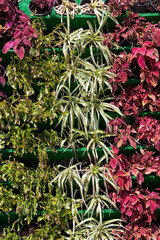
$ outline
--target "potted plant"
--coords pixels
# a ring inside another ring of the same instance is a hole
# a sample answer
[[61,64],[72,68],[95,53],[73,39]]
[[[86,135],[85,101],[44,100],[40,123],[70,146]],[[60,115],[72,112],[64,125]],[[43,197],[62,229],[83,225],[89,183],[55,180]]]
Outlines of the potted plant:
[[22,237],[27,236],[27,237],[31,234],[35,235],[34,234],[37,229],[41,229],[40,228],[39,224],[38,224],[34,222],[29,223],[31,224],[27,224],[27,223],[23,225],[20,231],[20,237]]
[[158,0],[151,0],[149,1],[154,12],[156,12],[160,13],[160,1]]
[[94,15],[96,10],[101,10],[101,11],[103,10],[104,12],[104,4],[102,0],[81,0],[80,4],[81,8],[79,9],[81,9],[81,13],[89,14],[90,15]]
[[53,8],[54,2],[57,0],[32,0],[29,5],[29,8],[30,12],[31,12],[36,15],[38,16],[42,16],[47,15],[52,11],[52,6]]
[[147,11],[148,0],[133,0],[130,2],[134,5],[131,6],[131,10],[136,13],[143,13]]
[[119,15],[124,14],[131,4],[130,0],[106,0],[105,3],[106,6],[108,6],[109,4],[110,8],[110,9],[112,17],[117,17]]
[[137,71],[139,70],[141,81],[142,82],[144,82],[146,80],[147,83],[152,86],[155,87],[157,86],[160,73],[160,62],[158,50],[155,48],[153,43],[149,41],[146,41],[141,48],[136,47],[132,49],[131,64],[133,66],[135,71]]
[[65,0],[61,1],[63,0],[58,0],[58,2],[55,1],[54,6],[55,11],[57,15],[62,15],[60,16],[67,15],[67,11],[71,17],[74,18],[74,15],[78,14],[78,5],[76,1],[74,0]]

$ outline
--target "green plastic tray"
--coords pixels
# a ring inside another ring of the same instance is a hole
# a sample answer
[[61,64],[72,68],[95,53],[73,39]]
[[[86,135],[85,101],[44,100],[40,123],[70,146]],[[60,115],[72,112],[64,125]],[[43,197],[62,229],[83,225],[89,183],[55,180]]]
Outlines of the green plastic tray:
[[[90,15],[84,14],[82,15],[75,15],[74,19],[70,19],[70,26],[71,30],[74,30],[80,27],[85,29],[88,28],[87,20],[88,21],[93,25],[97,24],[96,25],[98,24],[97,17],[94,15]],[[54,8],[53,8],[52,12],[46,16],[43,16],[43,19],[45,23],[48,30],[51,31],[57,26],[60,24],[61,24],[61,16],[56,14]],[[35,19],[35,16],[30,12],[28,7],[31,0],[25,0],[20,2],[19,3],[19,9],[25,12],[31,19],[31,20]],[[109,17],[107,25],[104,27],[111,29],[113,29],[115,25],[115,23]],[[124,16],[122,15],[120,16],[118,16],[117,20],[120,22],[122,22]],[[67,16],[63,16],[63,22],[66,26],[66,22]],[[80,1],[81,0],[77,0],[78,5]]]
[[[15,212],[9,212],[7,213],[0,213],[0,226],[4,226],[4,224],[6,228],[9,224],[11,226],[14,222],[18,220],[19,215]],[[35,221],[38,216],[40,216],[45,213],[44,211],[40,210],[36,212],[38,213],[37,214],[34,218],[33,221]],[[25,214],[24,217],[22,218],[25,218]]]
[[[2,226],[8,227],[6,226],[13,224],[17,219],[18,221],[18,214],[14,212],[9,212],[8,214],[4,213],[1,213],[0,216],[0,226]],[[103,220],[116,219],[121,218],[121,212],[119,210],[115,209],[106,209],[102,211],[103,219]],[[90,217],[91,215],[91,211],[85,215],[86,211],[87,210],[79,210],[78,212],[80,216],[86,217]],[[157,218],[160,217],[160,207],[159,209],[155,211]],[[37,216],[40,216],[46,212],[42,211],[38,211],[37,214]],[[93,217],[96,218],[96,213],[95,214],[94,212]]]
[[[71,29],[74,30],[80,27],[84,28],[84,29],[88,27],[87,21],[89,21],[93,24],[97,24],[97,20],[96,16],[83,14],[84,15],[77,15],[73,18],[75,19],[71,19]],[[61,23],[61,16],[56,14],[53,7],[52,13],[46,16],[43,16],[43,19],[46,25],[48,30],[52,30],[53,28]],[[19,9],[23,11],[32,19],[36,18],[30,14],[32,13],[29,10],[28,6],[31,0],[26,0],[19,2]],[[139,15],[140,17],[144,17],[149,21],[154,22],[158,22],[160,18],[160,14],[158,13],[140,13]],[[108,19],[108,23],[106,26],[107,28],[112,29],[115,27],[115,23],[110,19]],[[117,19],[120,23],[123,21],[124,17],[128,16],[125,13],[124,15],[118,16]],[[64,16],[63,19],[64,24],[66,24],[66,16]],[[78,5],[80,1],[81,0],[77,0]]]
[[[119,210],[113,209],[106,209],[102,211],[103,220],[116,219],[121,218],[121,212]],[[92,212],[90,210],[86,215],[86,210],[79,210],[78,212],[80,216],[85,218],[90,217]],[[93,213],[93,216],[91,217],[96,218],[96,213]]]
[[[48,156],[50,160],[50,162],[54,162],[56,164],[65,159],[70,159],[74,157],[75,157],[74,151],[70,148],[69,149],[63,148],[55,148],[55,152],[53,152],[49,149],[47,149]],[[145,146],[137,146],[137,149],[135,149],[130,146],[121,147],[119,153],[125,154],[126,156],[130,156],[134,154],[137,150],[138,153],[141,149],[145,149]],[[0,151],[0,154],[2,154],[2,159],[6,160],[10,158],[10,157],[14,157],[15,150],[11,149],[4,149]],[[80,160],[82,160],[88,157],[87,150],[87,148],[83,147],[85,148],[77,148],[76,151],[77,158]],[[28,153],[23,155],[23,159],[29,159],[32,161],[37,163],[38,161],[36,155],[35,155],[32,153]],[[97,152],[99,157],[103,156],[103,150],[99,148],[97,148]],[[154,147],[151,147],[147,149],[150,151],[158,152],[157,151]],[[88,151],[92,158],[92,151],[90,148],[89,151]],[[20,159],[21,157],[16,156],[17,159]],[[109,149],[111,150],[110,146]]]

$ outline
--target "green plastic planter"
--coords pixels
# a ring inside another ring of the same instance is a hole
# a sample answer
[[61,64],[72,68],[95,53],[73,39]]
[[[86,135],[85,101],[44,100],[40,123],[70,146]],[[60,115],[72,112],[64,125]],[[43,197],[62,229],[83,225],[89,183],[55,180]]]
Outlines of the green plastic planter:
[[[104,220],[108,220],[112,219],[121,218],[121,212],[119,210],[115,209],[106,209],[102,211],[103,219]],[[86,215],[86,210],[80,210],[78,211],[80,215],[81,216],[85,218],[90,217],[92,212],[93,211],[89,211]],[[155,211],[157,218],[160,217],[160,207],[159,209]],[[96,213],[93,213],[93,217],[96,218],[97,218],[96,215]]]
[[[74,19],[70,19],[70,26],[71,30],[75,30],[80,27],[84,29],[88,28],[87,20],[88,21],[93,25],[97,24],[96,25],[98,24],[97,17],[94,15],[90,15],[84,14],[82,15],[75,15]],[[61,24],[61,16],[56,14],[54,8],[53,8],[52,12],[46,16],[43,16],[43,19],[45,23],[48,30],[52,32],[53,28],[60,24]],[[30,12],[28,7],[31,0],[27,0],[19,2],[19,9],[25,12],[31,19],[31,20],[35,19],[35,16]],[[107,31],[107,28],[112,29],[115,27],[115,23],[109,17],[108,22],[106,28]],[[120,15],[122,16],[118,16],[117,19],[120,23],[122,22],[125,15]],[[67,16],[63,16],[63,23],[66,25]],[[78,5],[80,1],[81,0],[77,0]]]
[[[4,226],[5,224],[6,228],[9,224],[11,226],[14,222],[18,220],[19,216],[16,212],[10,212],[6,213],[0,213],[0,226]],[[36,221],[36,218],[39,216],[43,216],[41,215],[46,213],[45,212],[41,210],[39,210],[38,212],[37,210],[37,214],[34,218],[33,221]],[[25,216],[25,214],[23,218],[24,220]]]
[[[87,21],[89,21],[93,24],[98,24],[97,19],[95,15],[90,15],[84,14],[82,15],[75,15],[74,19],[71,19],[70,26],[72,30],[79,28],[79,26],[85,29],[85,28],[89,28],[88,27]],[[61,16],[56,14],[53,7],[52,13],[42,17],[47,27],[47,29],[51,31],[54,27],[60,24],[61,24]],[[23,11],[32,19],[36,18],[30,12],[28,7],[31,0],[26,0],[24,1],[19,2],[19,9]],[[142,13],[144,14],[139,14],[140,17],[145,17],[148,21],[157,22],[159,21],[160,15],[159,13]],[[108,19],[108,26],[107,26],[110,30],[114,28],[115,27],[115,23],[110,19]],[[127,16],[125,13],[124,15],[118,16],[117,19],[120,22],[118,23],[122,23],[123,19]],[[65,25],[67,17],[65,16],[63,16],[63,21]],[[80,1],[81,0],[77,0],[78,5]]]
[[[57,164],[61,161],[65,159],[70,159],[74,157],[75,157],[75,155],[73,149],[69,148],[70,149],[62,148],[55,148],[55,150],[54,152],[49,149],[47,149],[48,156],[50,160],[50,162]],[[143,146],[139,146],[138,144],[137,149],[135,149],[131,146],[127,146],[120,148],[119,153],[121,154],[125,154],[126,156],[130,156],[134,154],[136,150],[137,151],[140,152],[140,149],[144,149],[147,147]],[[5,160],[9,159],[10,157],[14,157],[17,159],[18,159],[22,158],[21,156],[15,156],[15,150],[13,149],[4,149],[0,151],[0,154],[2,154],[2,159]],[[79,160],[82,160],[88,157],[87,150],[87,148],[83,147],[85,148],[76,148],[76,155]],[[29,159],[34,162],[37,163],[38,161],[36,155],[35,155],[32,153],[26,153],[28,154],[24,154],[23,156],[23,159]],[[97,148],[97,151],[99,158],[103,156],[103,151],[101,148]],[[151,147],[147,149],[150,151],[158,152],[157,151],[154,147]],[[92,151],[90,148],[89,151],[88,151],[92,158]],[[111,150],[110,146],[109,148],[108,146],[109,150]]]
[[[115,209],[104,209],[102,212],[103,220],[108,220],[112,219],[121,218],[121,212],[119,210]],[[92,211],[89,211],[86,215],[86,210],[79,210],[78,212],[80,216],[85,218],[90,217],[91,217]],[[93,217],[92,215],[93,218],[97,218],[96,215],[96,213],[93,213]]]
[[[0,213],[0,226],[3,227],[7,227],[8,225],[12,225],[14,222],[18,220],[18,214],[15,212],[10,212],[8,213]],[[104,209],[102,212],[104,222],[105,220],[116,219],[121,218],[121,212],[119,210],[115,209]],[[91,211],[88,211],[90,212],[86,214],[86,210],[79,210],[78,212],[80,216],[86,218],[91,216]],[[37,214],[37,216],[35,216],[35,219],[43,214],[45,214],[45,211],[38,211]],[[155,211],[157,218],[160,217],[160,207],[159,209]],[[96,213],[93,213],[93,217],[96,218]]]

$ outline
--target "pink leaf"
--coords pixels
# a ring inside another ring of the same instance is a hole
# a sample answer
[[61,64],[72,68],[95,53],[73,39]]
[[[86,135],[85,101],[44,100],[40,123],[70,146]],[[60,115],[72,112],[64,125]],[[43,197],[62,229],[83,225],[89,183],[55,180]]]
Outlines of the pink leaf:
[[2,85],[3,87],[5,84],[5,78],[1,76],[0,77],[0,82]]
[[144,178],[142,173],[140,172],[138,172],[136,179],[137,179],[137,183],[141,185],[142,183],[143,181],[144,183]]
[[114,154],[117,155],[119,151],[120,150],[116,147],[112,145],[111,148]]
[[111,158],[110,165],[111,165],[113,169],[115,169],[117,165],[117,159],[113,158],[112,160]]
[[138,58],[138,61],[137,62],[141,69],[145,70],[147,68],[145,64],[145,61],[144,56],[140,55]]
[[6,93],[1,90],[0,91],[0,97],[2,97],[6,99],[7,97]]
[[126,72],[121,72],[119,75],[120,78],[123,84],[124,83],[126,82],[128,78],[127,77],[127,73]]
[[13,43],[13,41],[8,41],[10,42],[7,42],[4,46],[2,51],[4,54],[8,52],[13,46],[14,41]]
[[136,178],[139,171],[136,169],[132,169],[131,172]]
[[160,46],[160,29],[156,29],[158,30],[154,33],[153,38],[155,42],[158,47]]
[[117,147],[120,148],[121,147],[123,143],[123,139],[120,139],[117,143]]
[[136,146],[136,141],[130,136],[128,136],[128,139],[131,146],[135,149],[136,149],[137,145]]
[[19,58],[22,59],[23,59],[25,51],[23,47],[21,47],[17,49],[16,52]]
[[132,214],[132,209],[131,211],[130,209],[126,211],[126,215],[128,215],[130,217]]

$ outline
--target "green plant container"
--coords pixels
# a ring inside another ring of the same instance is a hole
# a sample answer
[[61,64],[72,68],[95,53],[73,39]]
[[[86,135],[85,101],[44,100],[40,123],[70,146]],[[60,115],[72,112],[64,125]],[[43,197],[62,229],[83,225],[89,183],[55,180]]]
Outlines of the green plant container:
[[[16,212],[10,212],[6,213],[0,213],[0,226],[3,227],[3,226],[7,227],[9,225],[11,226],[14,222],[18,220],[19,216]],[[36,220],[38,216],[42,216],[42,214],[45,214],[45,211],[40,210],[36,212],[38,213],[37,214],[33,219],[33,221],[37,221]],[[24,220],[25,216],[25,214],[23,217]]]
[[[98,24],[97,19],[95,15],[90,15],[85,14],[81,15],[75,15],[74,19],[71,19],[70,26],[72,30],[78,29],[77,28],[77,27],[88,28],[87,20],[88,21],[89,21],[93,24]],[[46,16],[43,16],[43,19],[46,25],[48,30],[52,31],[53,28],[60,24],[61,24],[61,16],[56,14],[54,8],[53,8],[52,12]],[[25,0],[20,2],[19,3],[19,9],[23,11],[33,20],[36,17],[32,15],[28,7],[31,0]],[[141,17],[145,17],[148,21],[157,22],[159,21],[160,15],[159,13],[140,13],[139,16]],[[110,30],[114,28],[115,27],[115,23],[109,18],[106,26],[106,30],[108,27]],[[122,15],[117,17],[117,20],[120,22],[118,23],[122,23],[123,19],[128,15],[124,14]],[[63,16],[63,22],[66,26],[66,21],[67,17],[65,16]],[[80,1],[81,0],[77,0],[78,5]]]
[[[47,149],[48,156],[50,160],[50,162],[57,164],[61,161],[65,159],[70,159],[74,157],[75,157],[75,155],[73,149],[69,148],[68,149],[64,148],[55,148],[55,150],[54,152],[49,149]],[[140,153],[140,149],[144,149],[147,147],[143,146],[139,146],[138,144],[137,149],[135,149],[130,146],[121,147],[119,151],[119,154],[126,154],[124,155],[129,156],[133,155],[136,151]],[[20,156],[15,156],[15,150],[13,149],[4,149],[0,151],[0,154],[2,154],[2,159],[5,160],[14,157],[17,159],[21,159],[22,157]],[[80,161],[88,157],[87,150],[87,148],[85,147],[83,148],[76,148],[76,155],[78,159]],[[23,160],[24,159],[29,159],[34,162],[36,163],[38,162],[37,157],[37,156],[32,153],[27,153],[23,155]],[[103,156],[103,150],[99,148],[97,148],[97,151],[99,158]],[[148,151],[158,152],[154,147],[150,147],[149,149],[148,147]],[[88,152],[89,153],[92,158],[92,151],[90,148]],[[110,146],[109,148],[108,146],[109,150],[111,150]]]
[[[115,209],[106,209],[102,211],[103,219],[104,220],[108,220],[112,219],[121,218],[121,212],[119,210]],[[79,210],[78,212],[80,216],[85,218],[90,217],[91,217],[92,211],[89,211],[86,215],[86,210]],[[93,217],[92,215],[93,218],[97,218],[96,213],[93,213]]]
[[[70,19],[70,26],[71,30],[75,30],[80,27],[85,29],[88,28],[87,20],[88,21],[95,26],[95,23],[98,27],[98,23],[97,18],[95,15],[91,15],[83,14],[81,15],[75,15],[74,19]],[[43,16],[43,20],[45,23],[48,30],[51,31],[57,26],[60,24],[61,24],[61,15],[57,15],[55,12],[54,8],[53,8],[52,12],[46,16]],[[25,0],[20,2],[19,3],[19,9],[25,12],[31,19],[32,20],[36,18],[30,11],[28,6],[31,1],[32,0]],[[106,28],[112,29],[115,27],[115,23],[109,18],[108,17],[108,21],[105,27],[106,31],[108,29]],[[122,22],[125,15],[120,15],[122,16],[118,16],[117,19],[120,23]],[[67,20],[67,16],[63,16],[63,22],[65,25],[66,27]],[[81,0],[77,0],[78,5],[80,1]]]
[[[103,220],[107,220],[121,218],[121,212],[119,210],[115,209],[106,209],[102,211],[103,219]],[[86,215],[86,210],[80,210],[78,211],[80,215],[81,216],[85,218],[90,217],[92,213],[92,211],[89,211]],[[160,207],[159,209],[155,211],[157,218],[160,217]],[[93,213],[93,217],[96,218],[97,218],[96,213]]]
[[[142,185],[143,188],[148,188],[152,190],[159,187],[160,185],[160,177],[153,174],[149,174],[151,175],[144,175],[144,181]],[[103,178],[99,178],[99,185],[101,189],[105,189],[104,181]],[[132,183],[133,187],[136,187],[137,185],[136,177],[134,176],[132,176]],[[90,185],[89,188],[93,187],[92,186],[92,184],[90,181]]]
[[149,12],[151,13],[141,13],[137,14],[140,16],[138,17],[143,17],[149,21],[150,22],[154,23],[158,23],[160,20],[160,13],[155,13]]
[[[11,226],[14,222],[18,220],[18,214],[15,212],[10,212],[8,213],[0,213],[0,226],[2,227],[6,227],[10,225]],[[102,212],[104,222],[105,220],[116,219],[121,218],[121,212],[119,210],[115,209],[104,209]],[[90,211],[86,215],[86,210],[79,210],[78,212],[80,216],[84,217],[85,218],[90,217],[92,212]],[[35,217],[35,221],[38,216],[42,216],[42,214],[45,214],[45,211],[38,210],[37,215]],[[157,218],[160,217],[160,207],[159,209],[155,211]],[[97,218],[96,213],[94,213],[93,216],[95,218]]]
[[[130,53],[134,47],[135,46],[131,47],[133,46],[122,46],[124,47],[114,48],[112,50],[114,53],[119,54],[122,52]],[[160,47],[155,48],[160,52]],[[159,22],[160,20],[160,15],[159,17]]]

